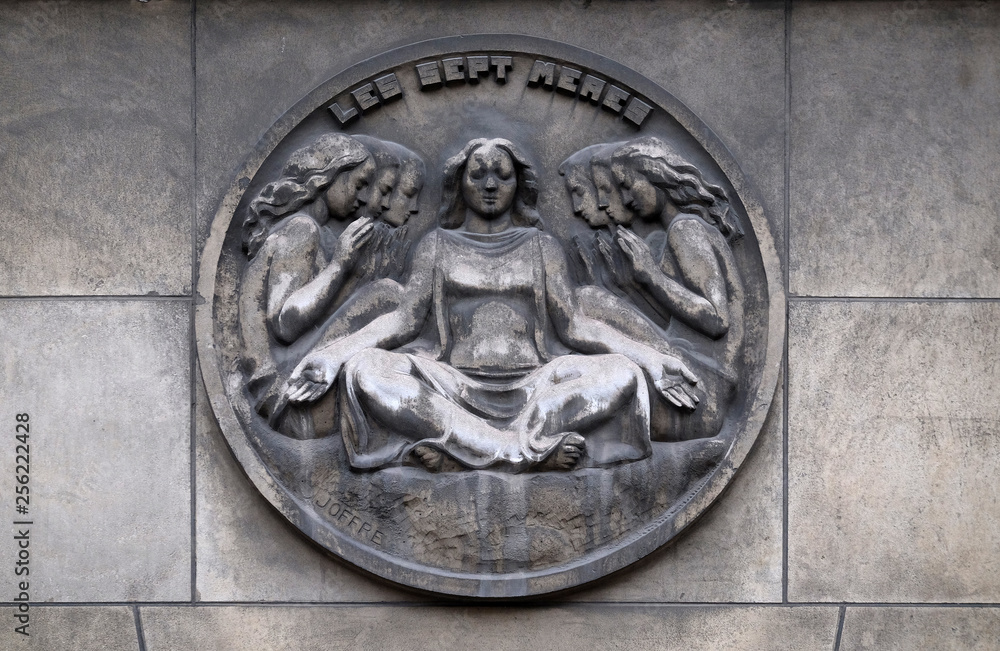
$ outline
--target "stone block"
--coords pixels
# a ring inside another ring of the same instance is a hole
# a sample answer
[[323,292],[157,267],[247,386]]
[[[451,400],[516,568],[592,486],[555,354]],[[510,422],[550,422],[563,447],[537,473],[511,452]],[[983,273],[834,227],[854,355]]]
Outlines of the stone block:
[[847,3],[795,2],[791,16],[791,79],[790,286],[794,294],[821,296],[1000,297],[1000,241],[998,181],[1000,126],[1000,5],[978,2],[853,2]]
[[877,608],[849,607],[846,611],[840,649],[844,651],[931,649],[938,651],[990,651],[996,649],[1000,638],[1000,610],[993,608],[941,608],[925,607],[895,608],[891,607]]
[[167,0],[151,3],[82,3],[22,2],[0,4],[0,126],[5,134],[0,149],[0,216],[5,224],[0,244],[0,295],[78,295],[183,294],[191,292],[191,197],[193,170],[192,88],[189,2]]
[[835,607],[789,608],[755,607],[661,607],[639,606],[599,607],[578,605],[554,608],[379,607],[209,607],[187,608],[155,607],[141,609],[148,651],[279,649],[316,650],[373,648],[446,651],[472,648],[501,650],[531,648],[589,650],[605,649],[770,650],[784,649],[800,651],[833,649],[838,612]]
[[[5,335],[0,391],[5,400],[0,415],[10,438],[0,451],[0,463],[10,470],[0,478],[0,492],[13,510],[16,414],[29,414],[29,511],[16,518],[30,521],[31,601],[165,601],[190,599],[190,446],[189,305],[188,301],[84,300],[8,300],[0,301],[0,329]],[[0,547],[0,566],[14,567],[15,543],[8,538]]]
[[793,601],[934,602],[960,603],[1000,601],[1000,528],[996,525],[1000,505],[1000,385],[997,381],[996,349],[1000,330],[1000,302],[814,302],[792,301],[789,331],[789,599]]
[[135,651],[138,647],[137,632],[133,610],[125,606],[91,607],[69,606],[65,607],[47,606],[32,606],[29,612],[28,637],[13,632],[13,625],[5,626],[0,635],[0,643],[4,648],[28,651]]
[[333,558],[292,526],[258,491],[242,471],[229,449],[215,419],[199,376],[197,401],[196,504],[197,552],[197,598],[202,601],[253,601],[356,602],[412,601],[421,599],[416,594],[390,587]]
[[572,599],[582,601],[619,602],[780,602],[782,598],[782,432],[783,418],[782,381],[779,377],[777,392],[755,448],[727,490],[709,511],[675,542],[609,579],[573,595]]
[[212,217],[236,170],[260,137],[283,113],[322,82],[355,63],[395,47],[448,34],[513,32],[558,40],[600,53],[645,75],[687,104],[726,144],[763,197],[777,240],[777,249],[783,252],[784,60],[784,6],[782,2],[712,3],[689,1],[644,3],[640,11],[623,11],[620,3],[609,0],[569,0],[555,4],[518,0],[488,6],[439,0],[428,2],[338,2],[336,6],[317,0],[285,4],[258,1],[239,3],[223,1],[197,3],[199,220],[198,249],[203,245]]

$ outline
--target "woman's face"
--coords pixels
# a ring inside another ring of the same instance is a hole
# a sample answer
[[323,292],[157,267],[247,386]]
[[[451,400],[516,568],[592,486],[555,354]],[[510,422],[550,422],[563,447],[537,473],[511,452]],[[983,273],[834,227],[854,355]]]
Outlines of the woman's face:
[[607,161],[591,161],[591,173],[597,193],[598,201],[598,208],[605,213],[610,220],[616,224],[627,225],[632,222],[633,214],[624,204],[616,182]]
[[576,165],[570,168],[566,176],[566,186],[571,198],[573,213],[587,222],[591,227],[598,228],[610,224],[611,220],[606,213],[598,208],[597,191],[590,177],[588,166],[584,165]]
[[662,213],[666,203],[666,195],[664,191],[652,185],[644,175],[636,171],[625,161],[620,162],[616,161],[612,168],[615,179],[618,183],[624,205],[642,219],[655,219]]
[[375,165],[370,156],[360,165],[346,172],[340,173],[329,187],[325,195],[328,208],[331,217],[340,220],[346,219],[356,212],[361,206],[368,204],[371,193],[371,188],[375,173]]
[[399,177],[389,202],[389,207],[382,215],[383,220],[393,226],[401,226],[406,223],[410,216],[419,212],[418,201],[419,193],[423,186],[423,175],[415,165],[404,165],[401,169]]
[[462,179],[462,191],[465,202],[469,209],[485,218],[496,218],[508,212],[513,204],[517,189],[516,170],[510,155],[505,151],[493,145],[487,145],[475,150],[470,156]]
[[386,167],[376,170],[375,176],[375,180],[371,187],[370,196],[368,200],[368,208],[367,215],[373,218],[377,218],[390,209],[390,198],[397,182],[398,172],[398,168]]

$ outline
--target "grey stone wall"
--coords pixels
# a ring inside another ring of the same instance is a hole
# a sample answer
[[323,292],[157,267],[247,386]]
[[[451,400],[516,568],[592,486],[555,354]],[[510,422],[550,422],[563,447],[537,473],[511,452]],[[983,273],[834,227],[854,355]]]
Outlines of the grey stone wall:
[[[15,413],[31,413],[31,637],[16,635],[13,601],[2,606],[0,649],[318,649],[391,648],[996,649],[1000,641],[1000,184],[1000,5],[983,2],[683,2],[590,0],[264,2],[155,0],[140,2],[7,2],[0,4],[0,329],[4,334],[0,388],[0,513],[14,521]],[[447,34],[518,31],[594,50],[642,73],[686,103],[726,143],[763,196],[787,273],[788,366],[759,444],[723,499],[676,543],[600,584],[533,607],[473,607],[438,602],[381,584],[330,558],[285,523],[242,475],[213,420],[194,355],[192,282],[210,219],[234,169],[276,118],[319,83],[354,62],[399,45]],[[0,600],[17,597],[15,525],[0,526]]]

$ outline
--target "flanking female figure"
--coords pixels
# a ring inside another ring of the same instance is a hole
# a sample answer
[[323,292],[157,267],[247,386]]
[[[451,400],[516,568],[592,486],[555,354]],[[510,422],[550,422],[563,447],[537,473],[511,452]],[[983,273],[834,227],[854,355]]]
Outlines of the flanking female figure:
[[[373,219],[355,216],[368,202],[376,166],[368,150],[353,138],[342,134],[325,134],[308,146],[294,152],[284,166],[279,179],[266,185],[250,203],[243,225],[243,245],[248,257],[242,280],[239,309],[240,324],[244,342],[243,372],[250,377],[245,387],[256,410],[267,418],[278,398],[275,387],[281,385],[280,368],[288,364],[290,347],[323,317],[354,268],[373,230]],[[299,425],[288,423],[293,430]]]
[[685,357],[705,380],[700,388],[708,394],[702,413],[689,417],[687,427],[678,426],[675,415],[666,415],[665,432],[682,431],[688,436],[713,436],[718,431],[733,396],[743,348],[745,289],[730,245],[743,236],[743,229],[723,189],[706,181],[700,170],[677,154],[669,145],[655,137],[640,137],[617,149],[612,156],[612,170],[626,208],[653,230],[644,240],[625,226],[617,229],[615,240],[623,255],[625,269],[651,305],[669,322],[667,333],[674,342],[688,342],[691,348]]
[[571,249],[580,285],[574,291],[584,313],[611,325],[631,338],[669,354],[675,354],[658,324],[635,305],[638,292],[622,261],[623,254],[615,243],[617,223],[630,223],[633,215],[625,206],[611,170],[612,154],[627,143],[617,142],[593,145],[577,151],[560,164],[558,170],[564,181],[574,215],[584,221],[592,229],[573,236]]
[[[378,156],[355,138],[340,133],[326,134],[291,154],[278,180],[266,185],[251,202],[243,225],[243,239],[248,261],[244,270],[240,298],[240,325],[244,343],[243,371],[250,377],[245,387],[256,410],[283,434],[306,439],[316,434],[309,412],[281,409],[280,390],[293,367],[322,334],[327,320],[363,286],[393,272],[401,272],[407,239],[394,235],[398,228],[376,221],[389,206],[400,172],[403,153],[412,168],[415,154],[390,143],[376,143]],[[380,208],[372,214],[364,214],[377,198]]]
[[[743,232],[723,189],[707,182],[700,171],[655,137],[642,137],[629,142],[592,145],[575,153],[560,165],[574,213],[594,230],[573,237],[584,286],[575,290],[585,312],[608,322],[638,341],[679,355],[703,380],[696,389],[701,399],[698,410],[688,414],[653,403],[652,440],[682,440],[717,436],[735,390],[743,338],[743,287],[730,246]],[[632,229],[637,226],[649,235],[642,239]]]

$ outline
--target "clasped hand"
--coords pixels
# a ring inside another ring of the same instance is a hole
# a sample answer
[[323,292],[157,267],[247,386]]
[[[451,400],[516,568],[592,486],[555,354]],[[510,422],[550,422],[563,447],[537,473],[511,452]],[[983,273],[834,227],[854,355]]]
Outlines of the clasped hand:
[[338,238],[333,255],[333,260],[338,261],[347,268],[352,268],[356,262],[362,250],[374,234],[374,220],[369,217],[361,217],[348,225]]

